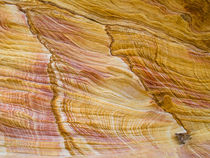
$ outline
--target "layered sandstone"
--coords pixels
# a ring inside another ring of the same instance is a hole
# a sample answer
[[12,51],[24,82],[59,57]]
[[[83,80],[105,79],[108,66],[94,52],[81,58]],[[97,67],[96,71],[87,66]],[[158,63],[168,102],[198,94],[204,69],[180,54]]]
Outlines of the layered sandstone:
[[209,158],[210,144],[210,57],[209,53],[210,47],[210,5],[208,1],[156,0],[72,0],[2,0],[0,4],[0,142],[0,157],[100,157],[126,158],[130,157],[143,158],[153,157],[158,158]]

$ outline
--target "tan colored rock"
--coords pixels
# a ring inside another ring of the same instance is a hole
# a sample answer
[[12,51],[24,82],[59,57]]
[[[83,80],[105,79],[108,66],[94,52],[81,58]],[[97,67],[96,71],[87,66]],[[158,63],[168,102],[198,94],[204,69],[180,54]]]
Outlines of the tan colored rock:
[[184,2],[180,0],[176,1],[142,0],[138,1],[100,0],[70,0],[3,0],[0,4],[0,139],[1,143],[0,150],[0,157],[72,157],[76,157],[145,158],[151,157],[160,158],[186,158],[209,157],[210,137],[210,98],[210,87],[209,24],[209,3],[205,1]]

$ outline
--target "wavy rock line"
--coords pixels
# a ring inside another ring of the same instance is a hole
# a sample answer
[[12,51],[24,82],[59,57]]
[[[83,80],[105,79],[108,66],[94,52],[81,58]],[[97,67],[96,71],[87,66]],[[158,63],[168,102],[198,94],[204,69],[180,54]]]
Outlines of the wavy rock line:
[[66,152],[63,149],[63,138],[60,136],[49,100],[53,99],[53,93],[51,89],[50,80],[47,71],[47,67],[50,57],[50,52],[42,46],[34,35],[32,35],[28,27],[25,15],[19,11],[17,7],[13,5],[1,4],[0,7],[0,37],[1,41],[0,52],[0,105],[1,112],[0,116],[1,150],[1,157],[6,156],[14,156],[13,153],[19,153],[19,155],[33,154],[44,155],[47,153],[49,155],[59,155]]
[[[198,12],[194,13],[190,3],[183,8],[179,1],[169,3],[156,1],[99,1],[68,1],[64,0],[32,1],[8,1],[4,2],[16,4],[27,16],[30,30],[35,35],[31,35],[24,15],[14,6],[2,10],[1,27],[5,31],[12,23],[14,36],[7,32],[1,37],[8,37],[2,43],[4,48],[13,49],[11,56],[13,56],[14,50],[25,49],[32,43],[20,47],[21,42],[29,40],[25,37],[14,46],[13,41],[8,45],[8,41],[13,38],[28,33],[35,39],[36,45],[30,48],[39,52],[36,57],[34,53],[29,56],[24,53],[15,54],[15,58],[9,57],[3,58],[2,63],[7,62],[8,67],[13,67],[12,74],[18,75],[17,70],[24,71],[31,74],[17,76],[22,78],[21,83],[14,75],[8,80],[1,80],[1,86],[15,90],[14,95],[6,93],[1,99],[8,98],[7,103],[3,101],[3,106],[16,102],[14,98],[18,95],[17,89],[27,89],[27,93],[36,92],[35,96],[46,90],[50,97],[43,96],[39,105],[44,106],[47,110],[38,109],[30,106],[34,96],[29,95],[26,103],[21,95],[19,104],[13,110],[15,114],[9,108],[6,115],[2,114],[2,154],[11,155],[18,153],[34,156],[99,157],[196,157],[208,157],[209,151],[209,72],[209,53],[204,53],[209,50],[208,43],[208,21],[197,21],[198,15],[203,15],[209,10],[203,2],[203,10]],[[43,114],[44,122],[40,118],[38,123],[33,119],[43,116],[35,113],[29,114],[18,109],[23,105],[27,105],[30,112],[38,111]],[[170,114],[166,113],[162,109],[174,115],[188,131],[190,136],[183,134],[185,130],[176,122]],[[28,137],[36,138],[34,142],[29,141],[24,137],[18,135],[21,131],[28,132]],[[12,18],[14,12],[20,16],[17,21]],[[32,63],[33,59],[39,61],[38,65]],[[32,75],[44,77],[34,79]],[[5,15],[11,15],[8,22]],[[46,133],[38,133],[41,128]],[[198,10],[202,6],[198,6],[193,10]],[[197,30],[197,25],[200,25],[200,31]],[[16,128],[15,132],[9,129],[12,128]],[[172,7],[176,3],[176,10]],[[53,143],[51,135],[55,137]],[[20,62],[24,57],[24,63]],[[154,96],[158,105],[154,102]],[[51,123],[46,125],[45,121]],[[105,24],[110,26],[105,28]],[[14,145],[9,145],[8,141]],[[43,57],[42,53],[47,55]],[[48,127],[53,134],[49,132]]]

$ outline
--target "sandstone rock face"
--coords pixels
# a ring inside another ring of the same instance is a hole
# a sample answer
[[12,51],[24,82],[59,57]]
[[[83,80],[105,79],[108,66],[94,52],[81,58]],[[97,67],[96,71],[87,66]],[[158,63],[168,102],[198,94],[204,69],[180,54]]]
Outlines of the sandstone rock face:
[[5,158],[23,157],[30,158],[61,157],[92,158],[210,158],[210,2],[206,0],[191,0],[187,1],[181,0],[0,0],[0,157]]

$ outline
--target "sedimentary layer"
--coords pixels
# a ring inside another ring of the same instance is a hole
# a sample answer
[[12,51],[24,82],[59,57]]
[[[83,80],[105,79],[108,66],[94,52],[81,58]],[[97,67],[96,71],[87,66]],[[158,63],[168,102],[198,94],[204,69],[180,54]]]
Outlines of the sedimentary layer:
[[1,141],[0,152],[2,157],[55,157],[128,157],[145,158],[149,157],[172,158],[209,157],[210,137],[210,96],[210,67],[209,42],[210,38],[209,17],[210,6],[208,1],[153,1],[143,0],[139,1],[99,0],[82,0],[78,1],[72,0],[5,0],[0,3],[0,126]]

